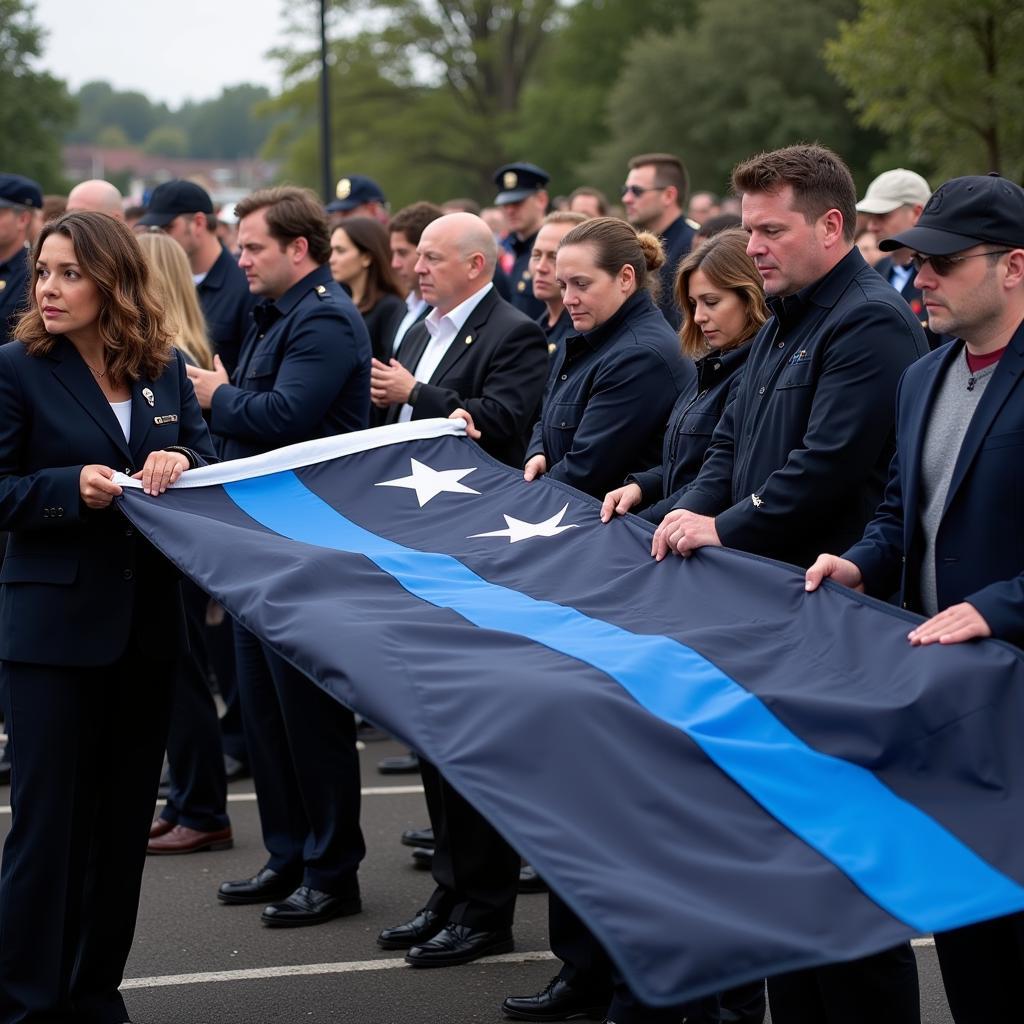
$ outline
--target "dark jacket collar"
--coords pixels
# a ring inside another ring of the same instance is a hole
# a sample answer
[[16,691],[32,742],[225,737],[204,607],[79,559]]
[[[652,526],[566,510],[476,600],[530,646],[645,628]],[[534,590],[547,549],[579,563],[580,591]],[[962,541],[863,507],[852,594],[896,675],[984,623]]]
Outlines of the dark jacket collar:
[[313,288],[331,283],[332,279],[328,265],[324,265],[317,268],[298,281],[279,298],[275,300],[265,300],[255,307],[253,317],[264,332],[277,320],[291,312],[303,297]]
[[221,250],[217,258],[206,274],[199,286],[205,289],[217,289],[223,286],[226,280],[230,264],[235,261],[222,242],[220,248]]
[[853,247],[828,273],[792,295],[768,299],[768,306],[780,324],[786,326],[801,318],[811,304],[827,309],[835,306],[854,278],[868,266],[857,247]]
[[752,347],[752,338],[739,346],[723,353],[717,351],[713,351],[699,358],[695,363],[698,380],[698,391],[704,391],[713,384],[715,380],[730,376],[746,362]]
[[583,343],[593,350],[598,349],[615,336],[626,322],[636,316],[649,311],[658,312],[650,293],[646,288],[632,294],[609,319],[588,333],[568,335],[567,344],[577,345]]

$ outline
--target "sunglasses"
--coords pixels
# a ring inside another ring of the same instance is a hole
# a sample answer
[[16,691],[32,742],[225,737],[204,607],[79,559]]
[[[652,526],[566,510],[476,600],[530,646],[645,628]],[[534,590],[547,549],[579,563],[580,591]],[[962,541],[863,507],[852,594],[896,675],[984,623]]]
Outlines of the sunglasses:
[[662,191],[668,186],[660,187],[653,187],[645,188],[634,184],[632,185],[624,185],[621,192],[622,197],[628,194],[638,198],[647,192]]
[[930,264],[932,270],[939,277],[947,276],[962,262],[969,259],[978,257],[1004,254],[1013,250],[1007,249],[972,254],[965,256],[927,256],[915,252],[911,257],[911,263],[916,271],[920,271],[926,263]]

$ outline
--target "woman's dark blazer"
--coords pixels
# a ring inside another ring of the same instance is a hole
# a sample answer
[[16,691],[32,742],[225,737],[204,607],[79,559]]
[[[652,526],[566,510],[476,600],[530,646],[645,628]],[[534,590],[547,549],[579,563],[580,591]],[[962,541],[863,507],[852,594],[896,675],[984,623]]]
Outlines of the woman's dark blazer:
[[131,526],[114,505],[102,510],[88,509],[80,499],[80,471],[85,464],[100,464],[130,474],[140,470],[150,452],[177,445],[193,450],[198,462],[215,461],[210,438],[179,352],[157,379],[131,383],[131,442],[127,442],[112,409],[74,346],[60,335],[48,355],[30,356],[20,341],[0,346],[0,529],[11,531],[0,576],[0,659],[57,665],[95,666],[112,663],[125,651],[135,618],[135,635],[159,654],[185,645],[177,572]]
[[638,483],[643,494],[640,516],[654,523],[660,523],[697,475],[703,462],[715,428],[729,400],[734,394],[751,348],[750,342],[725,353],[712,352],[698,360],[696,389],[680,396],[670,415],[664,438],[661,466],[631,475],[626,481]]
[[383,294],[372,308],[361,314],[371,340],[371,348],[373,356],[386,365],[394,354],[393,341],[396,331],[407,311],[406,305],[403,299],[393,294]]

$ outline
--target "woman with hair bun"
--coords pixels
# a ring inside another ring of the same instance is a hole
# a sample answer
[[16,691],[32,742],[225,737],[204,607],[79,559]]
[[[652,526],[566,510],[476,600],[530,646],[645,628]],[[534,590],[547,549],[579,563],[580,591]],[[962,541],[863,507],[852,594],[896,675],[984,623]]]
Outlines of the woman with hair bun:
[[175,350],[139,244],[126,225],[103,213],[69,213],[44,226],[32,252],[31,303],[0,356],[0,529],[10,531],[6,558],[0,572],[0,666],[12,728],[12,816],[0,871],[0,1024],[39,1020],[117,1024],[129,1019],[119,989],[132,940],[150,825],[166,738],[177,662],[186,645],[178,573],[111,504],[121,492],[114,470],[140,478],[145,493],[155,497],[191,468],[215,457],[182,357]]
[[575,331],[566,337],[563,353],[553,362],[541,411],[526,453],[525,479],[533,480],[545,474],[595,496],[603,496],[609,488],[621,482],[629,468],[658,463],[665,421],[679,394],[694,387],[695,373],[692,361],[681,354],[677,337],[655,304],[651,289],[665,256],[659,240],[648,232],[639,234],[627,223],[615,218],[594,218],[575,227],[561,239],[556,259],[556,278]]
[[675,284],[676,301],[684,316],[680,334],[683,352],[696,361],[697,381],[694,389],[681,395],[672,412],[665,432],[661,465],[632,474],[625,484],[607,493],[602,509],[603,522],[632,510],[653,523],[660,523],[699,472],[713,432],[740,379],[754,337],[768,316],[761,275],[746,250],[750,235],[740,229],[729,229],[712,236],[687,256],[680,265]]

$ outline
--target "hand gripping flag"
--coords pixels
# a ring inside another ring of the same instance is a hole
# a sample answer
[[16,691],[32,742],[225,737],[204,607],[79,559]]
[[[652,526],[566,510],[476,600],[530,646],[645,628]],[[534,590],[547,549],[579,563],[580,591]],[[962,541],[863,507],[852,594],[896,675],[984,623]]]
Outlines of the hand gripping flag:
[[596,500],[546,478],[529,484],[462,436],[462,424],[431,419],[315,441],[254,458],[192,471],[159,499],[126,486],[119,507],[150,540],[242,623],[340,701],[367,716],[436,764],[590,926],[640,998],[654,1006],[676,1003],[765,975],[870,954],[913,936],[1024,909],[1024,743],[1024,654],[998,641],[912,649],[904,637],[918,618],[831,584],[805,595],[802,572],[732,550],[705,549],[689,560],[649,558],[651,528],[631,516],[601,525]]

